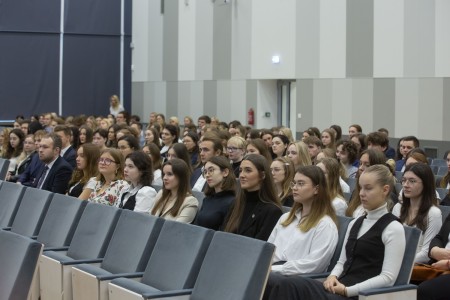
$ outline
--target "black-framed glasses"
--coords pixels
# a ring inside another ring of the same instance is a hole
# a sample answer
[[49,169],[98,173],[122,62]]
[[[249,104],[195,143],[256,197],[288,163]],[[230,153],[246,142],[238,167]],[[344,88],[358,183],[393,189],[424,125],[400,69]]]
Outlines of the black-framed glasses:
[[107,166],[109,166],[112,162],[113,164],[113,162],[117,164],[117,162],[108,158],[99,158],[98,161],[98,163],[101,163]]

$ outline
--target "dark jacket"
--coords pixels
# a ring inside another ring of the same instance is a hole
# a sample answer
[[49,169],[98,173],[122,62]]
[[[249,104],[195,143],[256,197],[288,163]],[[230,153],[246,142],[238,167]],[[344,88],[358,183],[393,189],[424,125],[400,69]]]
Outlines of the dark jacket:
[[[68,188],[68,183],[70,180],[72,173],[72,168],[63,158],[59,156],[54,163],[47,176],[43,184],[41,189],[49,191],[56,193],[65,194]],[[39,176],[40,177],[44,170],[45,165],[43,165]],[[36,180],[34,187],[36,187],[38,180]]]
[[72,168],[73,169],[77,168],[76,167],[76,150],[71,146],[69,146],[69,147],[64,154],[63,157],[69,164]]
[[29,164],[26,168],[24,172],[20,175],[17,181],[21,183],[22,185],[27,186],[35,186],[37,183],[37,179],[41,173],[44,165],[39,158],[38,152],[36,152],[29,156],[31,156],[31,160]]
[[450,233],[450,214],[445,220],[439,232],[430,242],[428,255],[431,259],[430,263],[432,263],[437,262],[429,256],[433,247],[445,248],[448,242],[448,238]]

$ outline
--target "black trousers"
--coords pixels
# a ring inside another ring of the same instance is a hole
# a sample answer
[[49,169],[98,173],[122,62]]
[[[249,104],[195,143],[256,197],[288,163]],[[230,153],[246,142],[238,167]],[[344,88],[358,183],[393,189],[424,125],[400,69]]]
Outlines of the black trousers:
[[327,292],[323,287],[323,283],[316,280],[300,276],[286,276],[275,273],[272,272],[269,277],[265,292],[262,300],[335,300],[350,299],[345,297]]
[[418,286],[417,297],[418,300],[443,300],[450,299],[450,275],[442,275],[438,277],[430,280],[428,280],[423,282]]

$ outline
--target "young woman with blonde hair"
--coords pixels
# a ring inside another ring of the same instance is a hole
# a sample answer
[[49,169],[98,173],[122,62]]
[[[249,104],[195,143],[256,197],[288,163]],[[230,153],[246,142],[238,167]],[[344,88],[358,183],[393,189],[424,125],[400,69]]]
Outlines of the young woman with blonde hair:
[[333,206],[337,215],[344,216],[348,206],[343,195],[340,183],[340,164],[336,159],[332,158],[324,158],[316,165],[321,168],[325,175],[331,199],[332,206]]
[[275,159],[272,163],[270,167],[271,173],[275,186],[278,196],[282,205],[290,207],[294,204],[293,200],[291,187],[291,183],[293,179],[295,174],[295,170],[293,165],[290,159],[286,157],[280,157]]
[[295,170],[296,169],[300,166],[308,165],[312,165],[311,157],[310,156],[308,151],[308,147],[304,142],[300,141],[294,143],[290,143],[287,149],[286,156],[290,158],[290,159],[294,165]]

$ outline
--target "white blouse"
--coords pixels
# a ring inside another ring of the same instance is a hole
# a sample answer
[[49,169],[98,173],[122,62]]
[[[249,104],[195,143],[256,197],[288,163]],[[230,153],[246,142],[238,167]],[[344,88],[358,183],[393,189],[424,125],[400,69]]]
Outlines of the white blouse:
[[[347,293],[348,297],[353,297],[358,295],[360,291],[366,290],[374,288],[393,286],[396,280],[401,267],[402,259],[398,259],[403,257],[406,243],[404,229],[400,222],[393,221],[384,230],[381,237],[385,246],[384,259],[381,272],[380,274],[352,286],[347,287]],[[384,214],[388,213],[387,204],[386,204],[381,207],[372,211],[368,211],[366,219],[363,222],[357,237],[359,238],[369,230]],[[345,263],[347,259],[345,249],[349,234],[350,231],[356,220],[355,218],[349,225],[346,234],[340,257],[331,274],[338,277],[343,271]]]
[[332,200],[332,205],[334,208],[337,216],[344,216],[348,206],[346,201],[343,199],[339,197],[337,197]]
[[[421,234],[415,258],[415,263],[428,263],[429,259],[428,255],[429,245],[431,241],[439,232],[442,225],[442,214],[440,209],[436,206],[432,206],[429,210],[427,220],[428,226],[424,233]],[[392,212],[395,216],[400,217],[401,208],[402,204],[398,203],[393,208]]]
[[292,275],[301,274],[322,272],[326,271],[335,250],[338,240],[338,231],[336,225],[329,216],[324,216],[315,227],[306,232],[301,231],[298,227],[299,222],[301,219],[301,210],[295,214],[295,219],[286,227],[280,224],[287,218],[289,213],[283,214],[274,228],[267,242],[273,243],[276,247],[272,262],[287,261],[282,265],[276,265],[272,266],[272,271],[286,275]]
[[[137,212],[147,213],[153,206],[157,192],[153,187],[147,186],[142,187],[141,185],[134,187],[130,185],[129,187],[124,189],[121,193],[116,203],[116,206],[119,207],[121,202],[123,207],[131,196],[136,195],[136,202],[135,206],[134,211]],[[122,201],[122,196],[125,194],[123,201]]]

